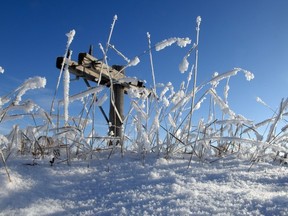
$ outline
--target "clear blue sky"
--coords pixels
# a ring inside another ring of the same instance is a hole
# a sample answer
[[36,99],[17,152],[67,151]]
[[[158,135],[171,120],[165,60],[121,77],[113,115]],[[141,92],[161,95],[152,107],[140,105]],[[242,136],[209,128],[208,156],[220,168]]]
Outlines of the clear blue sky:
[[[284,0],[198,0],[180,0],[176,1],[166,0],[128,0],[124,1],[114,0],[97,1],[91,0],[82,1],[64,0],[55,1],[37,0],[10,0],[0,2],[0,65],[5,69],[5,73],[0,75],[0,94],[2,95],[11,91],[26,79],[33,76],[43,76],[47,78],[47,88],[30,95],[37,101],[45,100],[50,101],[54,91],[59,72],[55,65],[56,57],[64,54],[67,38],[65,34],[74,28],[77,32],[72,45],[73,54],[72,58],[76,61],[78,52],[87,52],[90,44],[94,45],[94,53],[96,57],[101,58],[101,53],[98,48],[98,43],[106,44],[114,14],[118,14],[118,18],[111,41],[118,49],[131,59],[147,49],[146,32],[150,32],[153,44],[171,37],[189,37],[195,43],[195,18],[200,15],[202,19],[200,34],[199,53],[198,83],[208,80],[215,71],[221,73],[237,67],[246,69],[254,73],[255,79],[247,83],[243,74],[238,75],[231,80],[230,87],[229,104],[235,112],[257,121],[270,117],[272,113],[254,100],[258,96],[275,109],[283,97],[287,97],[288,73],[288,1]],[[181,82],[188,76],[179,72],[178,65],[190,47],[182,49],[174,46],[159,52],[153,52],[155,66],[156,82],[166,83],[171,80],[177,90]],[[136,67],[130,68],[127,72],[127,76],[136,76],[147,81],[147,87],[152,85],[148,54],[140,57],[141,63]],[[126,64],[123,60],[117,57],[110,51],[108,55],[110,64]],[[79,81],[71,83],[72,92],[76,92],[85,89],[84,82]],[[191,65],[194,59],[190,59]]]

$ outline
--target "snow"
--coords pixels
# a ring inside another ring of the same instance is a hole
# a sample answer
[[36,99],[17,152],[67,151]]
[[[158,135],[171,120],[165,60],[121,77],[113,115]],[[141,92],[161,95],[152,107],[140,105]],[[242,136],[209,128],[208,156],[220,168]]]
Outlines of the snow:
[[12,183],[8,182],[3,168],[0,169],[0,180],[1,184],[0,203],[1,215],[123,215],[287,215],[288,191],[288,170],[286,166],[273,165],[268,163],[260,163],[255,165],[249,170],[250,164],[236,159],[231,160],[227,159],[217,161],[209,164],[192,161],[189,169],[187,157],[177,157],[169,159],[159,158],[155,155],[147,155],[143,164],[138,155],[127,153],[122,159],[119,153],[113,154],[109,160],[105,152],[99,152],[88,165],[88,161],[73,161],[69,167],[63,162],[50,167],[48,159],[37,160],[38,165],[32,166],[27,165],[31,160],[23,158],[7,162],[11,173]]
[[[12,93],[0,98],[0,122],[24,117],[26,113],[33,118],[23,130],[16,124],[7,136],[0,134],[0,215],[107,215],[288,215],[288,195],[287,146],[288,134],[284,133],[288,126],[280,122],[287,116],[288,99],[283,99],[277,111],[273,111],[273,117],[256,124],[233,111],[228,105],[229,79],[242,71],[249,82],[255,76],[249,71],[237,68],[222,74],[215,73],[211,80],[196,87],[198,60],[198,46],[201,17],[196,20],[197,41],[184,57],[179,69],[183,73],[188,70],[188,58],[193,50],[196,49],[195,67],[193,64],[186,82],[182,82],[179,90],[175,91],[171,81],[165,85],[155,84],[150,35],[147,33],[153,82],[153,95],[147,88],[137,88],[138,79],[128,77],[117,82],[131,84],[128,93],[131,99],[129,113],[125,118],[115,109],[122,125],[124,148],[120,150],[116,145],[107,146],[106,141],[113,138],[99,135],[95,120],[99,117],[90,112],[85,103],[81,115],[69,116],[68,107],[72,101],[85,99],[86,102],[105,87],[98,86],[72,96],[69,95],[69,73],[67,65],[72,53],[69,49],[75,35],[75,29],[66,34],[68,38],[64,58],[51,108],[52,108],[62,73],[64,71],[64,99],[58,103],[64,104],[64,114],[65,126],[72,125],[68,127],[62,127],[62,116],[46,112],[31,100],[22,101],[22,97],[28,90],[46,87],[46,79],[40,77],[30,78]],[[127,58],[110,43],[117,16],[115,14],[105,49],[99,44],[104,60],[107,65],[107,54],[109,46],[128,62],[127,67],[137,65],[140,61],[138,55],[131,61]],[[191,39],[173,37],[156,44],[155,49],[159,51],[175,43],[182,48],[191,43]],[[185,118],[196,110],[205,107],[206,97],[210,99],[208,123],[201,117],[198,122],[193,118],[193,126],[190,118]],[[96,106],[103,106],[108,97],[106,93],[97,94]],[[217,92],[217,85],[225,78],[226,82],[223,91],[223,99]],[[193,90],[189,94],[188,89],[192,75],[195,71]],[[261,134],[259,126],[271,127],[267,135]],[[196,96],[204,86],[208,87],[201,97]],[[220,107],[220,119],[215,111],[215,106]],[[57,154],[55,163],[50,161],[53,157],[52,152]],[[156,87],[163,89],[157,97]],[[268,107],[261,99],[257,98],[258,102]],[[43,121],[35,121],[40,115]],[[0,74],[5,70],[0,67]],[[19,109],[25,113],[18,114]],[[115,108],[114,100],[110,101]],[[108,135],[113,136],[113,130]],[[281,129],[276,128],[280,123]],[[47,143],[43,143],[43,136]],[[8,179],[10,173],[12,181]],[[191,104],[191,109],[186,108]],[[101,80],[101,73],[98,84]]]

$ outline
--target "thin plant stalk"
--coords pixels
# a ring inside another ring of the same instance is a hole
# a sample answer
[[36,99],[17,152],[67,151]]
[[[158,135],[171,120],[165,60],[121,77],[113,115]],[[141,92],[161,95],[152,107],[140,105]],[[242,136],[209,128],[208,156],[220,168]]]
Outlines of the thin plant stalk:
[[196,89],[197,81],[198,63],[198,54],[199,36],[200,30],[201,18],[199,15],[196,20],[197,25],[196,30],[197,35],[196,37],[195,60],[194,74],[194,78],[193,87],[191,109],[190,107],[189,124],[188,129],[187,142],[186,140],[187,144],[188,144],[190,133],[191,126],[192,122],[191,123],[192,119],[193,111],[195,101]]
[[[153,92],[157,98],[156,86],[155,75],[153,60],[151,45],[151,37],[149,32],[147,32],[148,45],[149,51],[150,63],[152,76],[153,84]],[[160,153],[159,138],[159,130],[157,127],[156,135],[156,139],[157,153]],[[156,100],[156,110],[158,111],[159,107],[158,109],[158,103]],[[147,99],[148,101],[148,98]]]
[[8,169],[4,155],[1,149],[0,150],[1,158],[4,165],[5,170],[8,178],[9,182],[12,182],[9,171],[8,170]]
[[[114,15],[113,21],[111,27],[110,31],[106,45],[106,47],[104,53],[104,58],[103,58],[107,66],[107,55],[109,47],[110,42],[114,28],[116,22],[118,18],[117,15]],[[102,77],[102,73],[103,67],[104,65],[102,64],[101,66],[99,79],[98,81],[98,85],[100,85]]]

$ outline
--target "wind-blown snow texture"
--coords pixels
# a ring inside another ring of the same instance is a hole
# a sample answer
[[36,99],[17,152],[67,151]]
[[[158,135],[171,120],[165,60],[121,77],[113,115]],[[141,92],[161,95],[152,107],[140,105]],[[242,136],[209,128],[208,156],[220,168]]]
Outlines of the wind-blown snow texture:
[[211,164],[192,162],[190,168],[186,168],[189,160],[181,158],[168,160],[162,158],[158,159],[155,155],[148,155],[144,164],[138,159],[139,155],[129,154],[120,159],[120,155],[114,155],[108,160],[106,154],[98,153],[97,159],[90,161],[75,161],[69,166],[59,163],[51,167],[48,160],[37,161],[37,166],[24,165],[32,160],[24,159],[15,159],[8,161],[12,179],[12,183],[8,182],[4,169],[0,168],[0,180],[1,184],[0,197],[0,215],[116,215],[288,215],[288,169],[284,166],[277,166],[265,163],[260,163],[254,166],[248,171],[250,164],[235,159],[231,160],[218,161]]

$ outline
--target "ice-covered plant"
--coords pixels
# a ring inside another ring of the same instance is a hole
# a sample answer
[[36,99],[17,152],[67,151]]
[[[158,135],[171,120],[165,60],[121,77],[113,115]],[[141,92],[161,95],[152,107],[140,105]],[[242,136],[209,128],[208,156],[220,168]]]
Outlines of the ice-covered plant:
[[[54,102],[57,94],[61,79],[63,71],[68,70],[67,66],[66,61],[69,61],[69,55],[71,58],[71,54],[69,50],[72,42],[76,33],[76,32],[74,29],[72,30],[66,34],[67,38],[68,38],[67,40],[65,52],[63,57],[63,61],[61,65],[60,73],[58,79],[54,94],[53,99],[51,105],[50,111],[50,115],[51,115],[54,108]],[[66,66],[66,70],[65,68]]]

